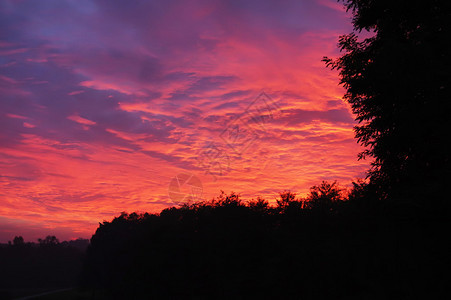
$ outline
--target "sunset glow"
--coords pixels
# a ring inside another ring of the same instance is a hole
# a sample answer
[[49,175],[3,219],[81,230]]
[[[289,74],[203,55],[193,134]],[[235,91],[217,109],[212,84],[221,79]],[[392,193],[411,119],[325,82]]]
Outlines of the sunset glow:
[[[171,179],[181,173],[193,174],[202,181],[202,199],[211,199],[222,190],[239,192],[245,199],[261,196],[272,202],[280,191],[289,190],[302,195],[322,180],[337,180],[344,186],[365,175],[370,163],[356,160],[362,149],[354,138],[353,127],[356,123],[347,104],[341,100],[344,90],[339,84],[338,72],[328,70],[320,59],[324,56],[335,57],[339,55],[336,45],[339,35],[352,31],[350,17],[335,0],[237,1],[140,1],[138,6],[125,1],[87,0],[73,1],[25,1],[3,0],[0,7],[0,243],[21,235],[28,241],[51,234],[62,240],[91,236],[100,222],[111,219],[124,211],[156,212],[174,205],[167,192]],[[249,127],[254,134],[248,145],[237,152],[227,142],[228,127],[247,118],[245,112],[259,96],[274,105],[260,128]],[[216,150],[215,171],[207,169],[204,155],[213,145]]]

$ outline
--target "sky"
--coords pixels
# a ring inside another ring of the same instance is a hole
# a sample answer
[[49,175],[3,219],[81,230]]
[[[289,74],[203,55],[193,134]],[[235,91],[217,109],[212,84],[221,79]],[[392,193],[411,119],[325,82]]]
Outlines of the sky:
[[335,0],[173,0],[138,1],[80,0],[1,0],[0,5],[0,243],[21,235],[29,242],[50,234],[62,240],[91,237],[101,221],[109,220],[123,212],[157,212],[185,201],[211,199],[221,191],[240,193],[245,200],[262,196],[271,202],[285,189],[305,196],[310,187],[324,180],[336,180],[345,188],[355,179],[364,177],[370,162],[357,160],[357,154],[363,150],[354,139],[353,127],[356,123],[347,104],[342,99],[345,90],[339,85],[338,72],[327,69],[321,60],[323,56],[338,57],[337,37],[352,31],[351,18]]

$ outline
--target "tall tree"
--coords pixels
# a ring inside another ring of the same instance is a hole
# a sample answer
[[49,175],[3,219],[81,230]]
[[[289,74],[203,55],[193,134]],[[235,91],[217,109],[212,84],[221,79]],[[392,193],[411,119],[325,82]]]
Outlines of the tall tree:
[[[370,181],[379,193],[379,197],[411,202],[414,198],[417,204],[422,202],[426,203],[431,197],[444,200],[442,190],[450,178],[450,152],[447,146],[450,126],[450,61],[448,56],[451,52],[450,22],[451,18],[450,0],[418,0],[342,0],[347,10],[353,13],[354,32],[340,37],[338,45],[343,54],[335,60],[325,57],[326,66],[339,70],[341,84],[347,89],[343,99],[349,102],[359,124],[355,128],[356,138],[367,149],[360,154],[360,159],[369,156],[373,158],[372,167],[369,173]],[[361,39],[357,36],[363,32],[369,37]]]

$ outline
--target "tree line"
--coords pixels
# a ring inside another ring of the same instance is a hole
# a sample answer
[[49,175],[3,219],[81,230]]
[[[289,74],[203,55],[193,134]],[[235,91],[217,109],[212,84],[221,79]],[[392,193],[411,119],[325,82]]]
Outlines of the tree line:
[[26,242],[22,236],[15,236],[14,239],[6,244],[0,244],[0,299],[12,299],[49,290],[64,288],[74,287],[78,286],[85,256],[86,250],[89,244],[89,239],[81,239],[60,242],[55,236],[50,235],[44,238],[38,239],[38,243],[32,242]]
[[298,197],[289,191],[281,192],[274,206],[262,198],[245,201],[236,193],[222,193],[214,199],[166,209],[157,214],[124,213],[110,222],[102,222],[91,240],[81,284],[91,292],[93,298],[163,299],[194,298],[206,299],[302,297],[306,299],[392,298],[409,299],[417,295],[440,295],[446,287],[443,281],[447,276],[443,263],[449,261],[443,237],[446,231],[447,218],[437,218],[421,211],[407,211],[393,206],[391,202],[374,201],[361,192],[365,183],[356,183],[351,191],[346,192],[335,183],[323,182],[312,188],[307,198]]

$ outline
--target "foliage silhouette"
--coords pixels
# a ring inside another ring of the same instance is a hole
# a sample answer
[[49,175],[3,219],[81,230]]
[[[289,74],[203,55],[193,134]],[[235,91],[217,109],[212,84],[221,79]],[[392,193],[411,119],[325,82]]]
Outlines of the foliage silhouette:
[[16,236],[13,240],[13,245],[16,246],[23,246],[24,244],[24,240],[22,236]]
[[343,200],[344,196],[343,195],[343,191],[338,185],[337,181],[330,183],[326,181],[322,181],[322,182],[319,186],[315,186],[311,187],[310,192],[307,198],[307,204],[310,208],[314,208],[326,210],[331,210],[338,202]]
[[38,239],[39,244],[41,247],[54,246],[59,244],[59,240],[54,236],[50,236],[50,234],[48,237],[47,235],[45,239]]
[[[339,48],[345,53],[335,60],[325,57],[324,60],[330,68],[340,70],[341,83],[346,89],[345,100],[351,104],[351,108],[360,124],[355,127],[356,139],[368,149],[361,153],[361,157],[370,156],[374,158],[369,176],[370,182],[379,198],[411,203],[425,207],[450,207],[442,187],[450,180],[450,152],[447,145],[451,120],[448,115],[450,108],[449,76],[451,45],[448,41],[451,37],[449,23],[451,16],[450,2],[443,0],[419,1],[402,1],[381,0],[377,1],[357,0],[343,0],[347,9],[353,12],[354,32],[340,37]],[[370,37],[360,40],[357,35],[363,31],[369,31]],[[429,201],[433,197],[434,203]]]
[[296,194],[289,191],[286,191],[279,193],[280,199],[276,199],[276,202],[279,209],[283,210],[290,206],[294,202],[296,201]]

